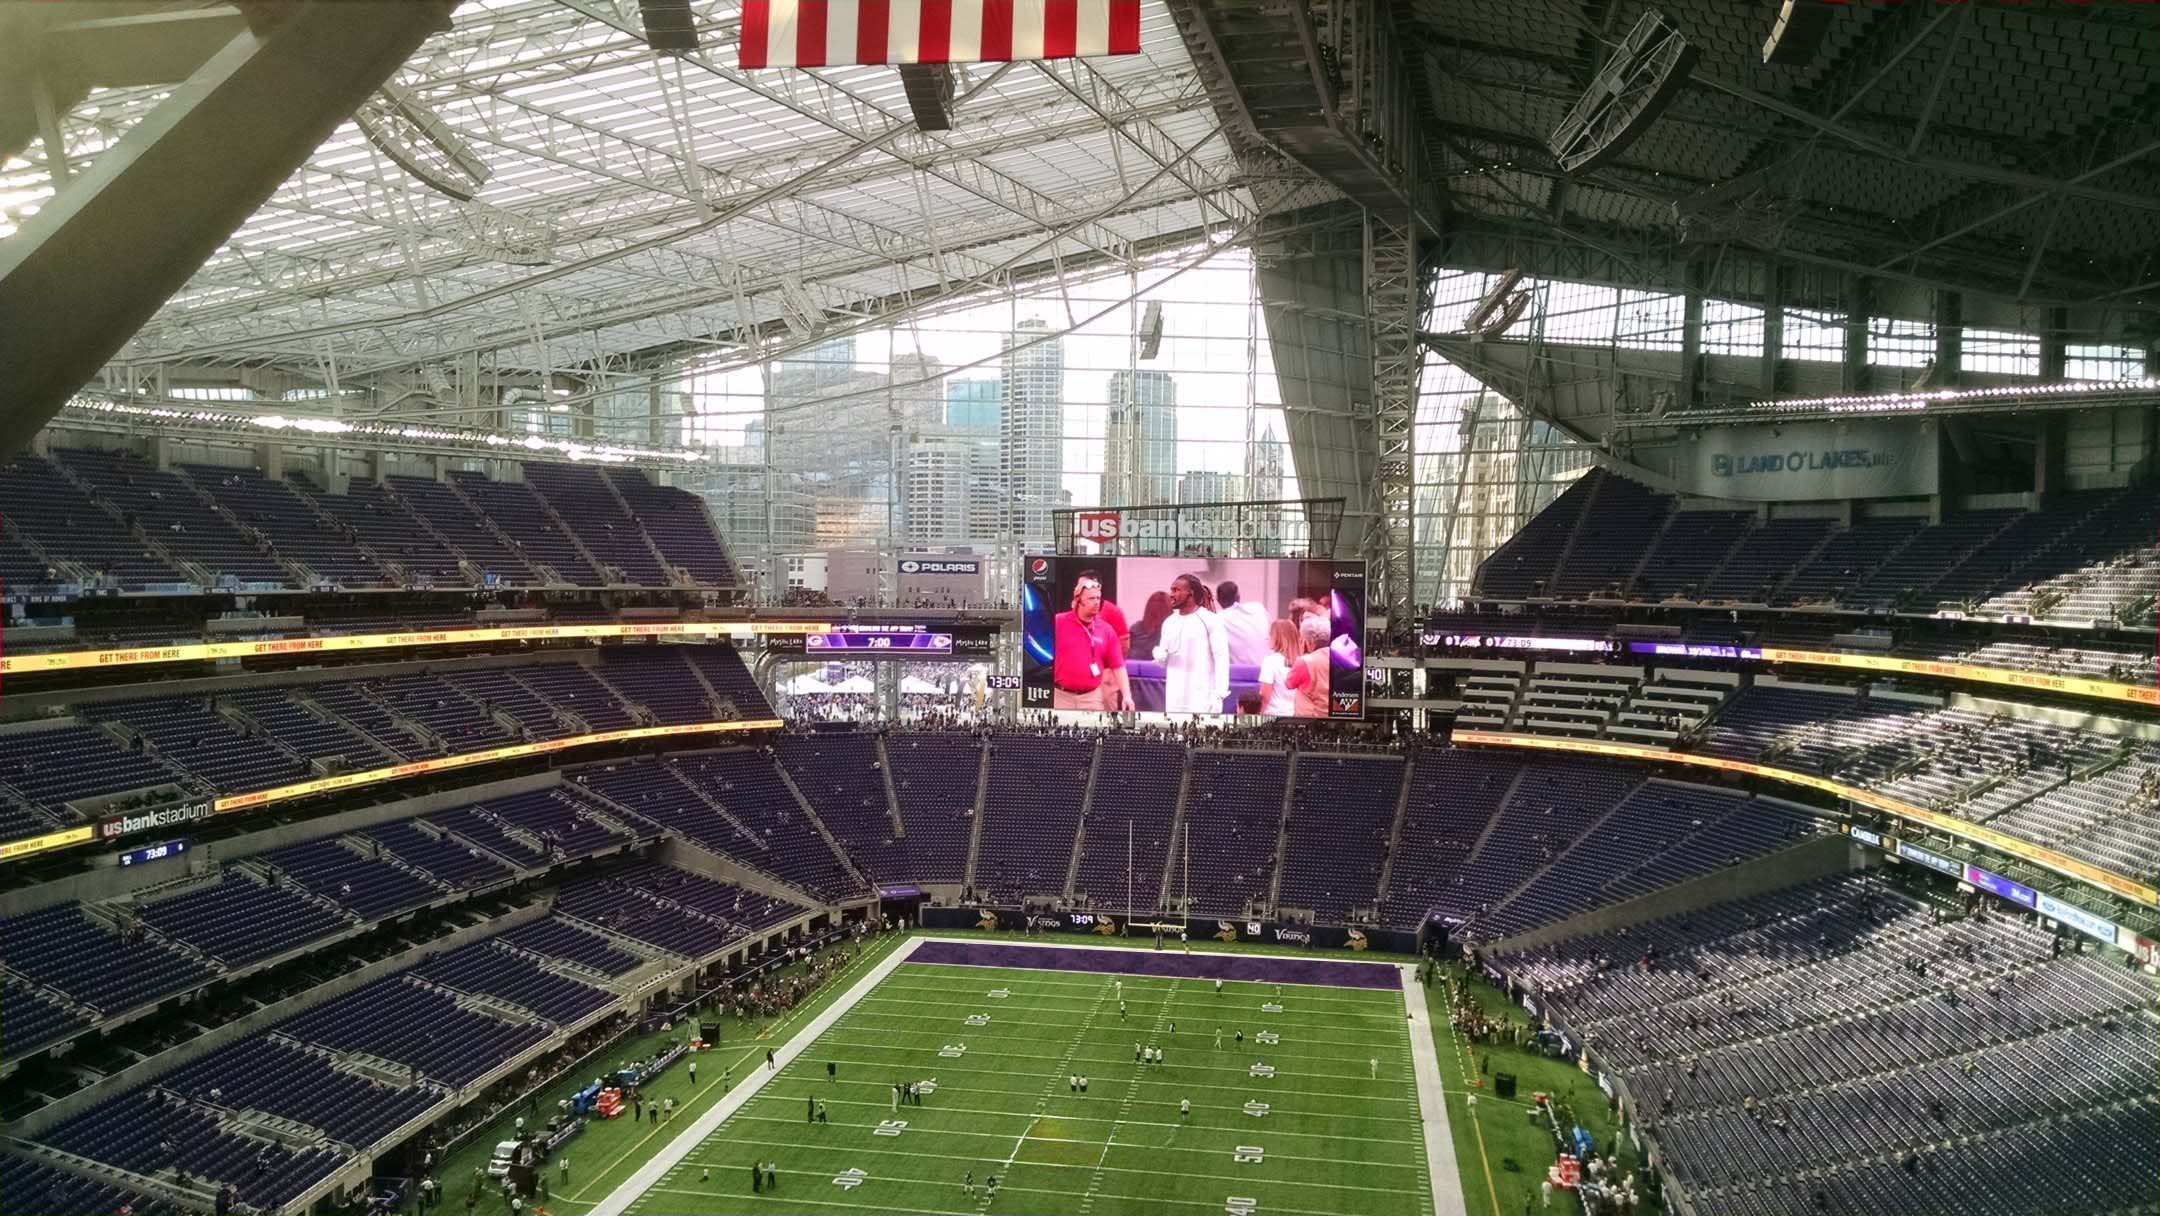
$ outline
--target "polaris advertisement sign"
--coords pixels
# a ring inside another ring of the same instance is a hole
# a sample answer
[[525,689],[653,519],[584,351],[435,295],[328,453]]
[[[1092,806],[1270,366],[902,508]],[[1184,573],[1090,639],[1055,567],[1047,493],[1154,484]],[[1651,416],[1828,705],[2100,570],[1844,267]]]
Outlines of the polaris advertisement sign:
[[982,560],[977,558],[940,556],[904,557],[899,563],[899,572],[904,575],[954,575],[977,576],[982,574]]
[[1686,441],[1677,470],[1684,489],[1694,494],[1739,501],[1823,501],[1856,498],[1911,497],[1934,494],[1938,487],[1937,435],[1931,426],[1903,420],[1854,420],[1837,422],[1709,428]]

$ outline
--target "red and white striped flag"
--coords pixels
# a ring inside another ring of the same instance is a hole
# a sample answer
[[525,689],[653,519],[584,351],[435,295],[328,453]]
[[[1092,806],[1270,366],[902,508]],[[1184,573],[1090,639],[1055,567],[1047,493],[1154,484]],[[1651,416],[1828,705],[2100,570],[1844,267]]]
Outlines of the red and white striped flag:
[[1140,44],[1140,0],[743,0],[739,64],[743,68],[1035,60],[1138,53]]

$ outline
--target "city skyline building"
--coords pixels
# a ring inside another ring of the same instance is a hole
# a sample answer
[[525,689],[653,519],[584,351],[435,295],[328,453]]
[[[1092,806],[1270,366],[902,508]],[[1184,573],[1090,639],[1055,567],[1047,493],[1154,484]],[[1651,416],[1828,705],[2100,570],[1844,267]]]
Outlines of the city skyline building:
[[1048,545],[1051,513],[1067,500],[1062,483],[1064,471],[1064,354],[1062,337],[1044,337],[1051,332],[1046,322],[1033,319],[1022,322],[1004,338],[1001,378],[1003,405],[1000,421],[1000,473],[1005,495],[1002,501],[1003,531],[1024,547]]
[[1177,451],[1176,383],[1167,372],[1156,370],[1120,370],[1108,377],[1106,395],[1108,403],[1100,500],[1103,506],[1149,506],[1172,503],[1177,493],[1176,455]]

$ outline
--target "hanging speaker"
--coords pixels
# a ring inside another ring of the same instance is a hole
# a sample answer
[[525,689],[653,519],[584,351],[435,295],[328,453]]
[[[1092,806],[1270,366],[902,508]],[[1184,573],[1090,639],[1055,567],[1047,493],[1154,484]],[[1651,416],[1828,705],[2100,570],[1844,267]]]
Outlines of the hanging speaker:
[[1159,301],[1151,301],[1146,306],[1140,332],[1140,359],[1152,361],[1158,354],[1164,330],[1163,309]]
[[1594,169],[1618,156],[1654,122],[1686,80],[1699,53],[1671,19],[1653,10],[1644,14],[1615,53],[1602,66],[1584,94],[1556,129],[1548,143],[1562,170],[1572,175]]

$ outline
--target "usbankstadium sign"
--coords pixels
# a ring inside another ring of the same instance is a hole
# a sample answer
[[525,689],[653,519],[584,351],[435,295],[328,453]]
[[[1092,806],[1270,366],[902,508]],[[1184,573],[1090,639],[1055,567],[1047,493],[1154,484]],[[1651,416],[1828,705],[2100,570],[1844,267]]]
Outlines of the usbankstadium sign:
[[1712,497],[1753,501],[1801,501],[1929,495],[1936,491],[1938,478],[1934,430],[1906,420],[1860,420],[1843,422],[1709,428],[1691,440],[1691,456],[1679,465],[1689,491]]

